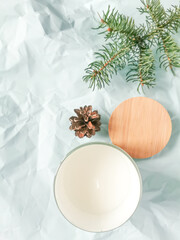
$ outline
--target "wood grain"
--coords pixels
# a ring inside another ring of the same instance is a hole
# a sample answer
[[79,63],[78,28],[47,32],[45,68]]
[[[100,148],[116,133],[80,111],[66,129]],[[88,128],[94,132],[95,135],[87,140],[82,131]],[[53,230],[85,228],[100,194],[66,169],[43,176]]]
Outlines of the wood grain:
[[172,125],[170,117],[167,111],[161,104],[154,100],[146,97],[135,97],[127,100],[118,105],[118,106],[113,112],[110,118],[109,123],[109,135],[111,139],[112,143],[120,147],[126,151],[131,157],[136,158],[147,158],[152,156],[158,153],[165,147],[169,140],[171,135],[172,129]]

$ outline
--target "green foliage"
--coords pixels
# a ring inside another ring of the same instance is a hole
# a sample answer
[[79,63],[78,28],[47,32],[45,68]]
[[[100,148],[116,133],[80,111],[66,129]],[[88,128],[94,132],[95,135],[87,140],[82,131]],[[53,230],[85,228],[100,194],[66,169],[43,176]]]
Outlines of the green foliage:
[[168,9],[167,12],[167,21],[165,23],[166,28],[172,33],[177,32],[179,27],[180,27],[180,7],[178,6],[172,6],[172,9]]
[[[105,31],[102,31],[101,34],[104,33],[105,33],[105,38],[106,40],[110,38],[114,40],[115,40],[121,36],[122,36],[125,38],[127,38],[131,36],[136,34],[137,32],[134,20],[131,18],[124,16],[126,15],[120,14],[114,9],[111,11],[110,12],[110,7],[108,7],[107,13],[103,12],[103,17],[100,25],[95,29],[104,29],[105,27]],[[109,27],[109,31],[107,31],[107,26]]]
[[83,78],[83,80],[89,83],[89,87],[96,88],[94,87],[101,88],[110,83],[110,79],[114,73],[116,74],[118,69],[123,69],[127,64],[131,68],[127,74],[127,81],[138,82],[138,92],[140,86],[154,87],[155,83],[155,72],[154,57],[151,48],[153,46],[157,46],[157,52],[161,53],[159,59],[160,63],[160,67],[169,68],[174,74],[174,67],[180,67],[180,49],[173,39],[171,35],[178,31],[180,24],[180,6],[173,6],[165,11],[159,0],[141,0],[143,6],[138,9],[141,14],[146,14],[146,19],[145,24],[141,24],[137,27],[133,19],[124,15],[113,9],[108,8],[107,12],[104,12],[99,25],[96,29],[98,29],[100,34],[104,34],[105,39],[107,42],[105,46],[97,52],[95,54],[96,60],[88,65],[88,66],[85,70],[86,74]]
[[160,67],[163,66],[165,70],[169,67],[174,74],[173,66],[174,67],[180,67],[180,49],[173,39],[169,33],[165,32],[160,34],[160,39],[158,43],[159,48],[158,46],[157,52],[159,50],[162,54],[159,59],[160,63]]
[[119,43],[113,43],[115,44],[110,43],[106,44],[103,48],[98,51],[100,52],[95,52],[95,55],[97,60],[90,64],[88,66],[85,70],[87,74],[88,75],[84,76],[84,81],[85,81],[90,83],[89,87],[92,87],[93,89],[97,86],[99,88],[101,88],[105,86],[105,84],[109,84],[110,80],[109,80],[112,76],[113,74],[117,74],[117,65],[119,69],[123,69],[126,65],[126,54],[128,53],[129,49],[129,48],[125,43],[121,42]]
[[140,86],[142,86],[142,88],[145,84],[148,88],[154,86],[155,84],[155,79],[154,68],[155,70],[154,62],[154,58],[151,49],[145,48],[139,48],[134,54],[133,58],[128,62],[131,68],[127,74],[127,78],[126,79],[127,81],[138,82],[138,86],[137,90],[139,91]]
[[160,63],[160,68],[161,66],[166,69],[169,67],[174,74],[173,66],[174,67],[180,67],[180,49],[171,36],[170,33],[173,33],[177,31],[179,26],[180,26],[180,8],[175,7],[174,6],[172,10],[170,9],[166,12],[162,6],[159,0],[147,0],[146,3],[142,1],[144,8],[139,8],[140,12],[150,14],[146,17],[146,21],[151,24],[152,28],[154,29],[153,34],[156,41],[158,47],[157,51],[159,50],[162,54],[159,59]]

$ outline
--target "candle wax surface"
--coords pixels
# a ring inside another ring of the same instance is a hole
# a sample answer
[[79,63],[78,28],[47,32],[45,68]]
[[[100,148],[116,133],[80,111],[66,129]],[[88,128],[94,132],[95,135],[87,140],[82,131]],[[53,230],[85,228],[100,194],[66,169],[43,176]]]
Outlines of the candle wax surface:
[[97,232],[110,230],[124,223],[132,214],[136,208],[140,198],[141,190],[140,177],[137,168],[130,158],[120,150],[110,145],[100,144],[92,144],[88,145],[85,145],[75,150],[64,160],[59,169],[55,181],[55,195],[58,206],[63,214],[71,223],[84,230]]

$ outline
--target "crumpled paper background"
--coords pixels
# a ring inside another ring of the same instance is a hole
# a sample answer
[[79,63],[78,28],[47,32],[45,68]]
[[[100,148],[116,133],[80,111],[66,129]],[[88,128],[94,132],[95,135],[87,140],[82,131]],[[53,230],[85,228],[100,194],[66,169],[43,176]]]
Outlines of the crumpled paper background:
[[[125,82],[125,71],[121,71],[118,75],[113,77],[111,85],[100,91],[88,89],[88,85],[82,82],[85,67],[93,60],[93,53],[100,46],[103,41],[91,27],[97,26],[97,13],[107,9],[108,3],[123,13],[134,17],[138,24],[143,21],[136,8],[141,5],[139,0],[130,1],[122,0],[103,1],[87,0],[66,0],[8,0],[0,2],[0,240],[71,240],[101,240],[120,240],[176,240],[180,239],[180,161],[180,71],[176,70],[175,77],[168,71],[157,69],[157,84],[154,89],[146,90],[145,95],[158,101],[165,106],[171,116],[173,128],[171,139],[165,149],[152,158],[143,160],[136,160],[143,179],[143,195],[139,207],[131,219],[118,229],[104,233],[88,233],[75,227],[65,220],[58,210],[53,196],[53,182],[57,168],[68,152],[81,144],[94,141],[110,142],[108,135],[108,121],[112,112],[119,103],[130,97],[139,96],[136,90],[136,84]],[[73,109],[86,104],[90,104],[102,114],[102,130],[92,139],[81,139],[75,138],[74,133],[69,130],[69,117],[73,115]],[[170,4],[178,4],[178,0],[167,1],[161,0],[165,7],[170,7]],[[177,34],[176,41],[180,42]]]

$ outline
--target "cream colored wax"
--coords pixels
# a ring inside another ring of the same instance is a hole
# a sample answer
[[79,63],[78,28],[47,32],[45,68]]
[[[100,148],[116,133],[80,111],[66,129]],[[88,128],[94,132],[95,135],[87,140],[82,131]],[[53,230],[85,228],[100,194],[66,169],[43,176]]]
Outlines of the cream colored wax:
[[95,144],[85,145],[72,152],[64,161],[59,168],[55,181],[55,195],[58,206],[65,217],[73,224],[85,230],[98,232],[112,229],[119,226],[127,220],[132,214],[136,208],[140,198],[141,192],[141,180],[136,166],[131,158],[122,151],[111,145],[99,144]]

